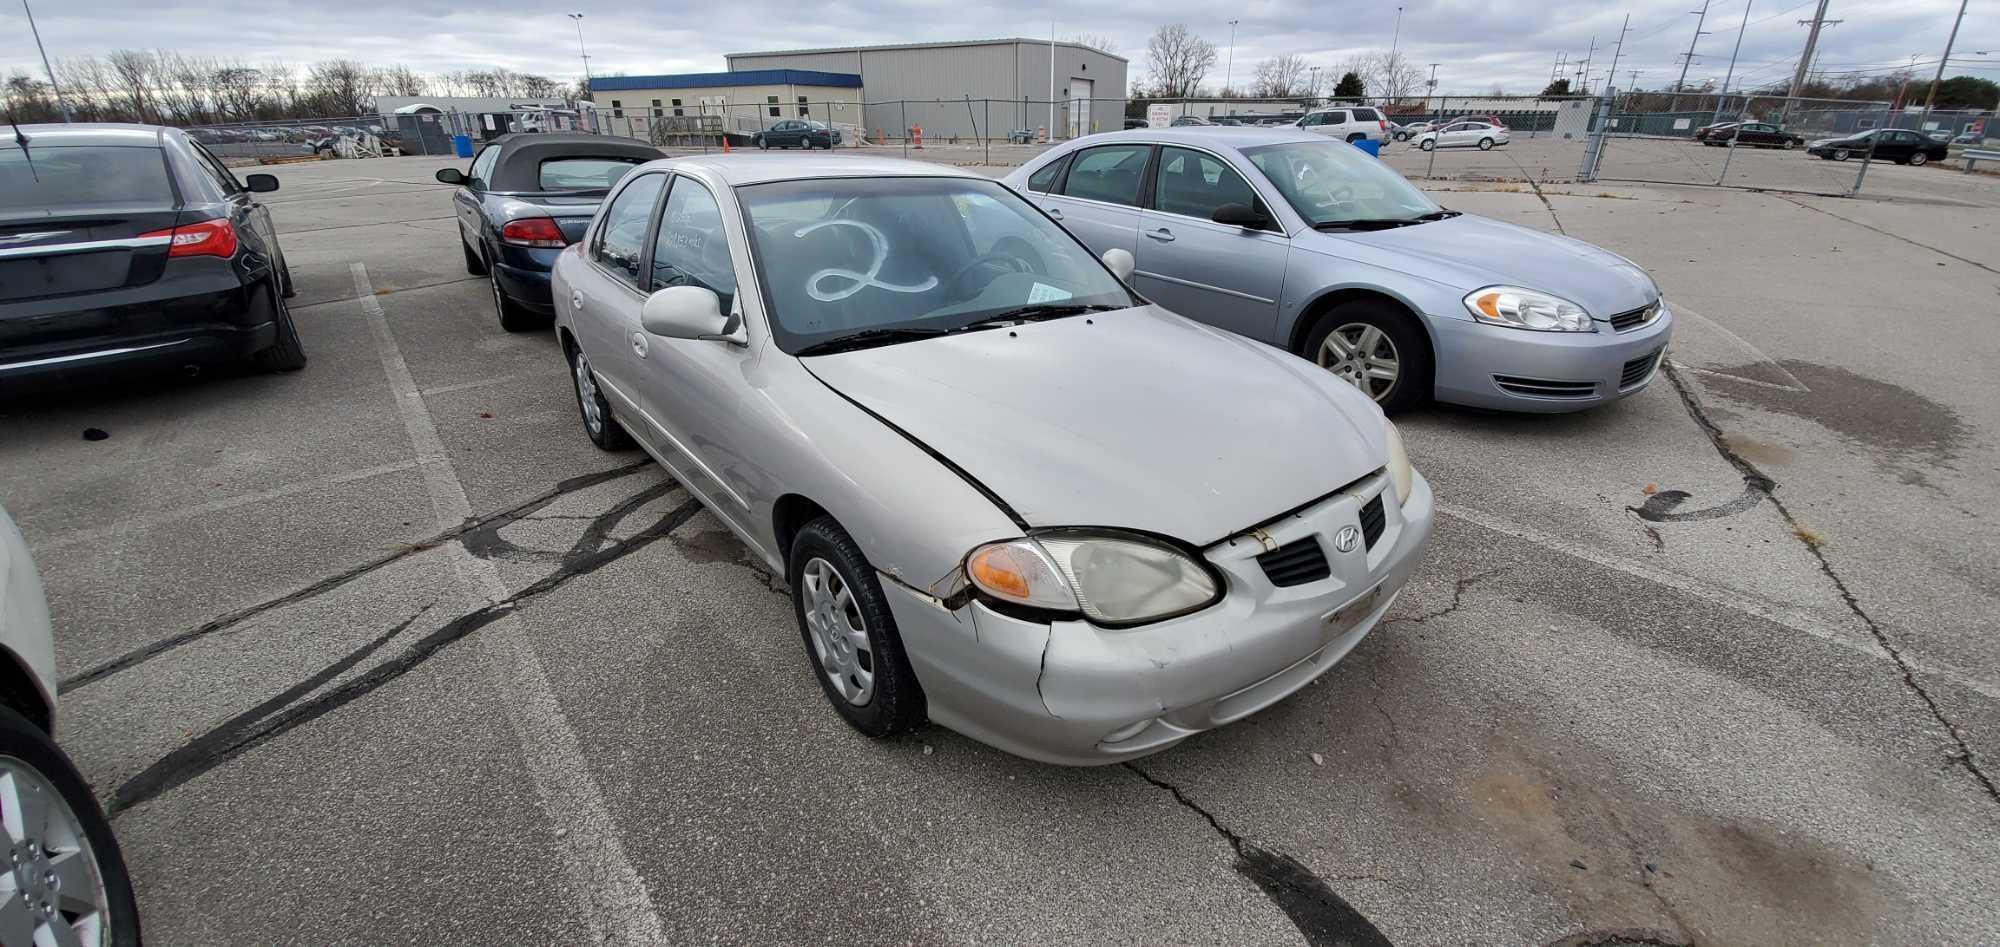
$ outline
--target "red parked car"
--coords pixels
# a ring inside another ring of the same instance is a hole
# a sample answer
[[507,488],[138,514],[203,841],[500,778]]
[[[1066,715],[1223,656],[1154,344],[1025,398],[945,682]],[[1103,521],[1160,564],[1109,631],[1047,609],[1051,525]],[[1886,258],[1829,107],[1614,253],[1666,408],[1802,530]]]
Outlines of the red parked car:
[[1503,129],[1508,127],[1504,121],[1493,115],[1481,114],[1470,114],[1457,116],[1439,125],[1457,122],[1476,122],[1488,124]]

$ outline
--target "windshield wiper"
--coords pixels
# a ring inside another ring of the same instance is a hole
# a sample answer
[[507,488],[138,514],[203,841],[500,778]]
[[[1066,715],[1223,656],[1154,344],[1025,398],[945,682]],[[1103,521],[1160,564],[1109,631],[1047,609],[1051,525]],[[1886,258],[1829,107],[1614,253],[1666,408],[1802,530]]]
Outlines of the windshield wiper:
[[947,334],[947,330],[935,328],[912,327],[867,329],[809,345],[795,352],[794,356],[806,356],[833,353],[890,344],[920,338],[927,338]]
[[1389,229],[1446,219],[1460,215],[1461,211],[1441,210],[1409,218],[1362,218],[1350,220],[1328,221],[1314,224],[1314,228],[1320,230],[1346,230],[1367,231]]
[[967,331],[1053,319],[1091,312],[1112,311],[1126,307],[1104,304],[1032,304],[1000,312],[961,326],[952,331]]
[[1415,218],[1416,221],[1426,222],[1446,219],[1462,215],[1462,212],[1446,209],[1441,209],[1437,211],[1421,215]]

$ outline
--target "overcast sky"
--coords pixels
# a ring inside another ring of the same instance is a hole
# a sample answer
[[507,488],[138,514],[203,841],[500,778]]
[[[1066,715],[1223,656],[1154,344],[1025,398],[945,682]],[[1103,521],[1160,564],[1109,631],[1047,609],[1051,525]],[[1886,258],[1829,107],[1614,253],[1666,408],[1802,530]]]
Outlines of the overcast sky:
[[[576,30],[564,12],[580,11],[593,72],[599,75],[721,71],[724,52],[1048,34],[1050,21],[1061,38],[1088,33],[1108,37],[1131,63],[1135,82],[1144,73],[1146,37],[1161,23],[1180,21],[1216,44],[1219,58],[1208,85],[1222,85],[1232,30],[1220,10],[1236,9],[1233,79],[1242,86],[1262,57],[1297,53],[1332,71],[1358,52],[1389,49],[1398,14],[1395,2],[1336,3],[1272,0],[1219,4],[1206,0],[969,3],[964,0],[836,0],[809,4],[754,1],[676,5],[570,0],[567,8],[526,0],[446,3],[442,0],[31,0],[50,57],[101,54],[120,47],[153,48],[299,64],[338,56],[430,72],[501,66],[567,80],[580,75]],[[1695,27],[1700,0],[1601,2],[1525,0],[1410,0],[1403,11],[1398,48],[1421,68],[1436,61],[1440,91],[1486,93],[1497,85],[1511,93],[1539,92],[1560,51],[1580,61],[1596,37],[1592,84],[1600,84],[1625,14],[1632,24],[1616,79],[1623,88],[1636,68],[1641,88],[1672,83]],[[1889,73],[1915,56],[1922,75],[1935,70],[1958,0],[1831,0],[1828,17],[1846,21],[1824,31],[1818,65],[1826,73]],[[1786,79],[1799,55],[1815,0],[1753,0],[1736,75],[1754,85]],[[1983,0],[1966,14],[1948,75],[1962,73],[2000,80],[2000,5]],[[1713,0],[1688,81],[1723,77],[1744,11],[1742,0]],[[0,0],[0,71],[41,71],[18,0]],[[679,17],[671,8],[700,11]]]

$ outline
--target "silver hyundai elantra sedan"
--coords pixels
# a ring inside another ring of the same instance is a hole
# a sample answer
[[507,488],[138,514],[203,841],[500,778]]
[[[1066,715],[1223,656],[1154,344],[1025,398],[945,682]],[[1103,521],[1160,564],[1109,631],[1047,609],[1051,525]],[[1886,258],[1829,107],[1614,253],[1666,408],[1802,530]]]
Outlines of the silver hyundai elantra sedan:
[[834,708],[856,729],[879,738],[931,720],[1018,755],[1065,764],[1104,764],[1143,756],[1271,705],[1327,671],[1376,625],[1419,560],[1434,518],[1430,487],[1411,466],[1395,428],[1364,394],[1306,361],[1163,311],[1126,288],[1132,257],[1121,250],[1099,257],[1001,183],[935,165],[848,157],[733,155],[653,161],[624,177],[585,236],[556,262],[557,329],[588,437],[606,449],[638,444],[671,471],[791,586],[806,658]]

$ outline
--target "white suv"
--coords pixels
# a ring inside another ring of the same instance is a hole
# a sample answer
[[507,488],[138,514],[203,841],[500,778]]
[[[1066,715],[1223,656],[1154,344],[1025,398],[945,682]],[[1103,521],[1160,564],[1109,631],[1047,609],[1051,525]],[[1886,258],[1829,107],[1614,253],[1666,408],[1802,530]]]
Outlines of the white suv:
[[1388,136],[1388,122],[1378,110],[1371,107],[1342,106],[1314,110],[1302,117],[1297,123],[1299,127],[1330,137],[1350,142],[1366,138],[1380,142]]

